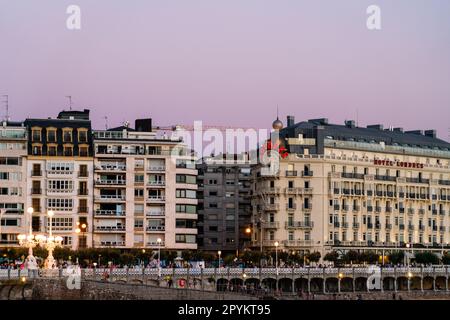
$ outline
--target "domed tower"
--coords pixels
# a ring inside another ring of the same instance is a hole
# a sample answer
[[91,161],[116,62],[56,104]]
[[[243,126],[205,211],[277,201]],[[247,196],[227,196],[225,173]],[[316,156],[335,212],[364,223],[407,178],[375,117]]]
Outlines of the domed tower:
[[277,131],[281,130],[283,128],[283,124],[281,120],[280,121],[278,117],[277,118],[272,124],[272,128]]

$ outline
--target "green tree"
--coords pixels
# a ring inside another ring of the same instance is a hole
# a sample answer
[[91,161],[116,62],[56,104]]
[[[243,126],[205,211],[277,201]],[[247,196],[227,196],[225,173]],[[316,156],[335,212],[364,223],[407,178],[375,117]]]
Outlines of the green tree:
[[335,251],[333,251],[335,250],[331,251],[326,254],[325,253],[324,260],[326,261],[333,262],[337,262],[339,258],[339,254]]
[[392,252],[392,253],[388,255],[388,258],[391,263],[396,264],[403,263],[404,259],[404,255],[405,256],[403,251],[395,251],[397,252]]
[[450,265],[450,253],[447,253],[443,255],[442,259],[442,263],[445,265]]
[[431,252],[417,252],[415,255],[415,259],[416,263],[423,264],[439,264],[439,259],[437,255]]
[[358,263],[360,260],[360,255],[357,251],[353,250],[350,250],[344,254],[342,258],[342,260],[346,263]]
[[321,256],[320,252],[314,251],[316,252],[308,253],[307,255],[307,259],[311,262],[312,262],[316,263],[320,261]]
[[183,260],[187,262],[192,260],[193,256],[194,256],[192,251],[190,250],[186,250],[182,251],[182,256]]

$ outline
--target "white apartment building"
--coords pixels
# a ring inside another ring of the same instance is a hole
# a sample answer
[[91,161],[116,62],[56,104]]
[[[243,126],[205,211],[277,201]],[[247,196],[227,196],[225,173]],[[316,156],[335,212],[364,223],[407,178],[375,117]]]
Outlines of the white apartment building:
[[279,172],[273,176],[261,175],[261,165],[253,167],[253,247],[271,250],[275,249],[275,242],[279,242],[279,249],[290,251],[319,251],[322,255],[331,250],[373,250],[380,251],[407,247],[413,250],[427,248],[438,253],[448,247],[450,239],[450,144],[436,138],[434,130],[405,132],[400,128],[385,130],[379,125],[357,128],[353,121],[347,121],[345,125],[328,124],[327,119],[316,119],[295,124],[292,117],[288,117],[288,125],[284,128],[280,121],[274,122],[274,129],[279,135],[279,143],[287,149],[287,156],[280,159]]
[[98,247],[132,248],[196,249],[197,189],[195,159],[185,147],[181,145],[181,140],[157,136],[152,130],[151,119],[137,119],[135,129],[124,126],[107,130],[94,130],[94,148],[95,152],[94,179],[93,246]]
[[26,232],[29,221],[27,216],[25,207],[26,197],[26,168],[27,146],[27,132],[22,122],[16,122],[2,121],[0,129],[0,247],[13,246],[18,246],[17,235]]
[[[33,207],[32,228],[34,233],[47,233],[49,228],[48,211],[53,211],[55,216],[51,219],[53,234],[63,237],[63,245],[75,249],[88,246],[92,241],[92,230],[93,168],[91,125],[89,118],[89,110],[82,111],[61,111],[56,119],[29,119],[25,121],[28,131],[28,156],[26,168],[26,207]],[[78,228],[83,225],[87,228]]]

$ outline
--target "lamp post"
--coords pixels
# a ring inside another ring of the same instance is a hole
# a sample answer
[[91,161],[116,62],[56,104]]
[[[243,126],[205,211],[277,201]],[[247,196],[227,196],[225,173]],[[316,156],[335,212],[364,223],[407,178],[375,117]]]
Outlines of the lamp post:
[[28,247],[28,255],[26,259],[26,265],[27,269],[32,270],[36,270],[38,267],[36,259],[33,255],[33,249],[39,242],[40,237],[38,236],[35,237],[32,233],[32,215],[34,211],[33,207],[28,207],[27,212],[29,215],[29,231],[28,235],[26,234],[19,234],[18,237],[19,243],[21,246]]
[[49,219],[49,235],[48,237],[42,236],[41,238],[43,243],[45,243],[45,247],[48,251],[48,256],[46,260],[45,259],[44,268],[47,269],[55,269],[56,265],[55,260],[53,256],[53,252],[55,248],[61,246],[62,241],[62,237],[58,236],[54,237],[52,233],[52,217],[54,216],[54,212],[50,210],[47,212]]
[[277,276],[278,274],[278,250],[279,242],[277,241],[274,243],[276,251],[276,256],[275,261],[276,259],[275,263]]
[[220,260],[221,262],[221,253],[222,253],[219,249],[218,254],[218,267],[219,269],[221,265]]
[[[405,266],[410,264],[406,262],[409,260],[408,259],[406,254],[408,253],[408,250],[405,250],[404,260],[404,264]],[[406,246],[407,249],[409,249],[411,245],[409,244],[411,243],[407,243]]]
[[158,247],[158,279],[162,278],[161,277],[161,265],[160,261],[161,247],[162,239],[160,238],[157,239]]

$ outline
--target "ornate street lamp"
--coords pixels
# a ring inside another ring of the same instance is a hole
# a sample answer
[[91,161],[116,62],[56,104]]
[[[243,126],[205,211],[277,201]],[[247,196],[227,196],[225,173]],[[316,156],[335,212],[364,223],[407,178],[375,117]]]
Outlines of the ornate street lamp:
[[161,253],[161,247],[162,239],[160,238],[157,239],[158,247],[158,279],[162,278],[161,277],[161,263],[160,259]]
[[35,270],[39,268],[38,267],[36,259],[33,255],[33,248],[37,246],[39,243],[40,238],[39,235],[35,237],[32,233],[32,215],[34,211],[33,207],[28,207],[27,212],[29,215],[30,224],[29,225],[29,233],[27,234],[19,234],[18,236],[19,244],[24,247],[28,247],[28,255],[26,259],[25,265],[27,269],[31,270]]
[[44,268],[47,269],[56,269],[56,265],[55,260],[53,256],[53,252],[55,248],[61,246],[61,245],[63,238],[59,236],[54,237],[52,234],[52,217],[54,216],[54,212],[50,210],[49,212],[48,210],[49,224],[49,235],[48,237],[42,236],[42,241],[44,245],[48,252],[48,256],[46,260],[45,259]]

